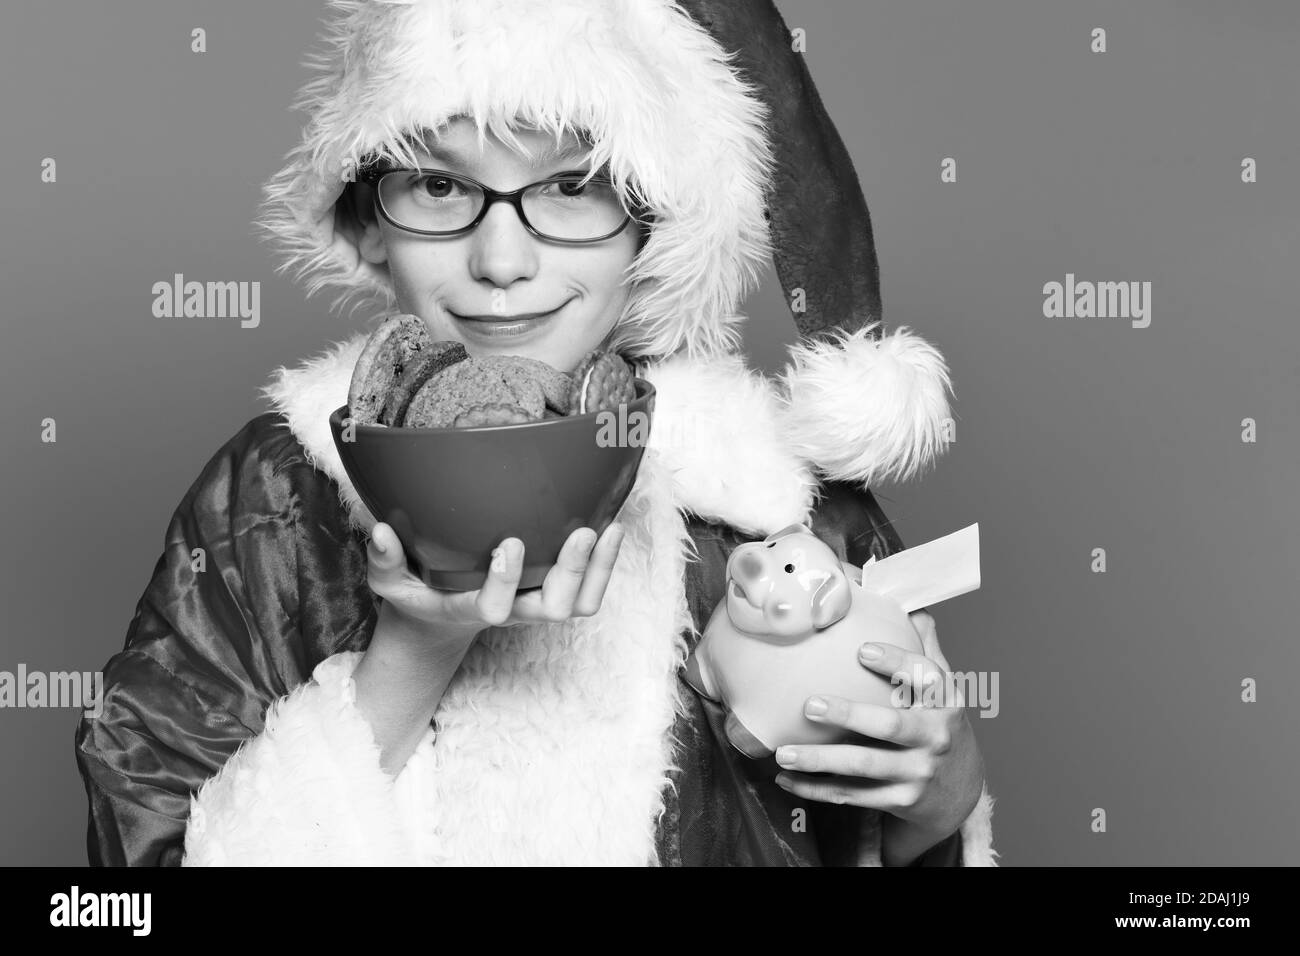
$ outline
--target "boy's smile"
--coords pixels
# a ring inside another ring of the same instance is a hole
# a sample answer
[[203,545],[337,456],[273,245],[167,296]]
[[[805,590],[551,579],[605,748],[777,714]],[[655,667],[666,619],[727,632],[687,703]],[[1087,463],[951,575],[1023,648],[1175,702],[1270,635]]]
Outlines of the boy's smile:
[[502,310],[483,315],[462,315],[448,309],[450,315],[458,321],[460,328],[468,337],[477,339],[487,345],[508,341],[516,344],[538,337],[558,319],[562,319],[564,310],[573,297],[557,308],[543,312],[525,313],[506,312],[505,295],[497,295],[503,290],[494,290],[493,307]]
[[[630,294],[623,279],[638,250],[638,231],[630,226],[607,240],[580,245],[551,242],[530,233],[509,201],[492,202],[478,226],[466,234],[448,237],[420,236],[397,227],[376,212],[372,192],[362,194],[363,234],[358,248],[371,264],[388,263],[399,310],[425,319],[435,340],[461,341],[471,355],[527,355],[569,373],[588,352],[600,345],[621,316]],[[587,170],[582,141],[567,131],[556,152],[554,135],[531,128],[517,128],[516,134],[528,153],[522,156],[489,132],[481,152],[471,120],[457,116],[440,137],[417,150],[420,166],[468,176],[495,190],[511,191],[560,173]]]

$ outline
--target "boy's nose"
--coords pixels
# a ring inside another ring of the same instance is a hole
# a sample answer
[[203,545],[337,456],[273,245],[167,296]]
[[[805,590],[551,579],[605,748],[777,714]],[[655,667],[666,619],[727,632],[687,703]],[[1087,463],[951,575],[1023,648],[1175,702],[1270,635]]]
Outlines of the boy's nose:
[[527,229],[515,209],[509,202],[497,201],[490,208],[472,234],[472,268],[476,277],[490,280],[497,288],[508,288],[513,281],[522,278],[531,278],[536,272],[538,262],[534,237]]

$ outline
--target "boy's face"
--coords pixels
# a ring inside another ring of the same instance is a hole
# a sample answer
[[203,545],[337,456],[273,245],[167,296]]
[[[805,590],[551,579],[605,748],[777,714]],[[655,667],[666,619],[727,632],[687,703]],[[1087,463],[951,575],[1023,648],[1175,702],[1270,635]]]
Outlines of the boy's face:
[[[569,373],[587,352],[599,346],[622,312],[629,293],[622,276],[637,252],[638,233],[633,223],[613,238],[580,246],[551,242],[529,234],[511,203],[493,202],[480,224],[469,233],[447,238],[421,237],[390,224],[369,201],[362,203],[364,233],[359,244],[362,256],[373,264],[388,263],[399,310],[424,318],[435,340],[459,340],[471,355],[522,355],[541,360]],[[531,129],[518,129],[517,136],[529,149],[523,157],[490,135],[480,153],[471,120],[457,117],[438,140],[418,152],[421,166],[465,175],[499,191],[511,191],[564,171],[588,169],[584,160],[563,157],[542,163],[533,160],[554,144],[553,135]],[[567,132],[563,144],[582,154],[582,143]],[[537,313],[542,317],[510,322],[503,319]]]

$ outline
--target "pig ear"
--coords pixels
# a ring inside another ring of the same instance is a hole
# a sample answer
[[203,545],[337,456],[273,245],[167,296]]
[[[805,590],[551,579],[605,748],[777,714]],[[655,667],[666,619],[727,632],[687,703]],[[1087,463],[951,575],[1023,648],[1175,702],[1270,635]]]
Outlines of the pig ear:
[[828,576],[815,593],[812,602],[812,619],[814,627],[818,630],[824,629],[838,622],[847,615],[851,605],[852,596],[845,577],[842,572]]

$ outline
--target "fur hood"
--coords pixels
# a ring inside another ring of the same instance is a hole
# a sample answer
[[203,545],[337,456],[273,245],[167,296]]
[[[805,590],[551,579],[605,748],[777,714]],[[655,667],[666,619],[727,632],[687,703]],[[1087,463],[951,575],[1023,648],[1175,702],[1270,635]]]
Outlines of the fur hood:
[[638,355],[707,354],[734,350],[740,342],[738,309],[772,254],[764,202],[774,163],[764,124],[768,109],[729,65],[727,53],[675,3],[656,0],[330,0],[325,52],[308,61],[319,71],[293,104],[311,117],[285,167],[268,182],[258,224],[310,295],[328,287],[341,292],[333,307],[369,305],[398,310],[387,265],[370,265],[359,254],[345,204],[335,205],[364,160],[385,159],[416,166],[409,138],[418,131],[440,131],[452,117],[465,116],[508,141],[512,124],[521,122],[558,135],[569,128],[590,142],[592,167],[606,163],[615,186],[650,205],[655,227],[629,273],[633,289],[620,324],[619,350]]
[[[788,407],[781,420],[784,446],[831,478],[865,484],[916,477],[941,454],[950,383],[941,353],[904,329],[882,338],[870,224],[851,164],[798,58],[782,47],[789,34],[769,0],[733,5],[699,0],[461,0],[329,0],[325,48],[307,61],[317,72],[293,104],[310,118],[286,164],[267,184],[256,224],[310,297],[328,287],[338,292],[333,308],[375,306],[386,315],[400,311],[386,263],[372,265],[359,253],[351,184],[360,164],[382,158],[413,166],[411,138],[464,116],[508,142],[518,121],[552,133],[576,132],[589,143],[591,164],[606,164],[617,188],[650,207],[654,227],[628,270],[629,297],[608,343],[629,358],[655,361],[671,355],[735,367],[745,299],[774,255],[785,290],[828,314],[795,316],[805,333],[774,396]],[[715,33],[734,46],[742,40],[762,54],[757,60],[743,48],[725,50]]]

